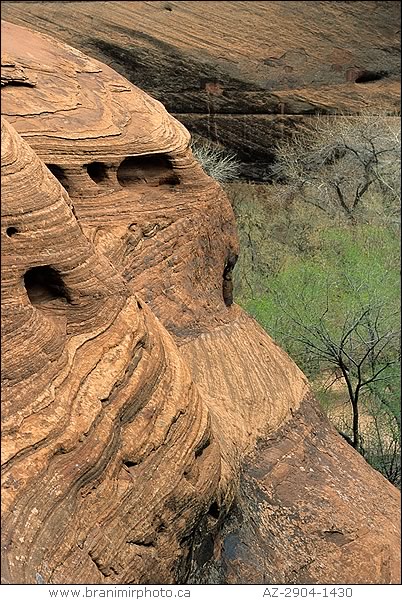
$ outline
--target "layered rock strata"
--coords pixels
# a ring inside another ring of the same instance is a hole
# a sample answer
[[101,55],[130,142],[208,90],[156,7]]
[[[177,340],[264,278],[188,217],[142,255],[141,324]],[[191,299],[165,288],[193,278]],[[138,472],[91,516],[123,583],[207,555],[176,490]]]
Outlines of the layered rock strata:
[[108,260],[99,253],[84,235],[65,191],[31,149],[4,120],[2,124],[3,241],[2,284],[3,387],[2,404],[2,527],[3,577],[7,583],[34,583],[38,576],[45,582],[74,583],[131,582],[173,582],[184,577],[189,546],[186,540],[215,497],[221,469],[217,440],[212,440],[209,414],[172,339],[144,302],[137,299]]
[[114,2],[112,7],[109,3],[31,2],[2,2],[3,17],[19,25],[27,25],[41,32],[50,33],[109,65],[163,103],[191,132],[220,142],[227,148],[236,151],[241,162],[243,177],[259,180],[269,179],[269,168],[274,158],[274,144],[314,113],[353,113],[363,110],[400,110],[400,2],[301,2],[293,1],[221,2],[156,1],[152,2]]

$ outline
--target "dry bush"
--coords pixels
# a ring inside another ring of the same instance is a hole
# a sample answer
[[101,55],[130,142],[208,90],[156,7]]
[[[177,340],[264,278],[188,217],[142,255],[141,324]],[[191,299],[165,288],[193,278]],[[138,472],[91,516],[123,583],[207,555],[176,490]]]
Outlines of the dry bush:
[[240,165],[234,153],[227,151],[219,145],[203,138],[194,137],[191,144],[192,153],[201,165],[205,173],[220,183],[225,183],[237,179],[240,171]]

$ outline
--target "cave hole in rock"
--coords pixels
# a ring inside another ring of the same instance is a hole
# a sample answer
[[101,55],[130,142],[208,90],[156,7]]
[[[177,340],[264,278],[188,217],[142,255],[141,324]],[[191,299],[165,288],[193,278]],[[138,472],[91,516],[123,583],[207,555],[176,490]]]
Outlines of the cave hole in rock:
[[159,187],[157,186],[172,187],[178,185],[180,182],[179,178],[174,171],[172,164],[168,156],[164,154],[153,154],[147,155],[127,157],[120,165],[117,171],[117,179],[122,187],[132,187],[142,183],[149,186]]
[[220,514],[220,510],[217,502],[216,501],[212,503],[208,511],[208,515],[215,519],[218,519]]
[[86,165],[87,172],[89,176],[95,183],[100,184],[105,183],[108,179],[107,168],[105,164],[101,162],[93,162]]
[[388,73],[385,71],[364,71],[359,74],[359,76],[355,79],[355,83],[366,83],[380,80],[388,76]]
[[6,235],[9,237],[11,237],[18,233],[20,231],[16,228],[11,226],[6,229]]
[[70,295],[60,274],[57,270],[49,266],[40,266],[29,269],[24,276],[24,283],[27,294],[31,302],[35,307],[50,301],[59,300],[63,303],[66,301],[70,304],[71,300]]
[[134,467],[138,465],[141,461],[139,460],[124,460],[123,462],[124,466],[125,466],[128,468]]
[[47,167],[60,183],[68,193],[70,188],[69,184],[68,179],[65,172],[63,168],[58,165],[54,164],[46,164]]
[[210,446],[211,442],[212,441],[208,438],[202,440],[198,447],[195,450],[195,458],[197,458],[201,457],[205,450]]
[[233,303],[233,285],[232,274],[238,258],[238,256],[234,254],[230,254],[227,259],[224,266],[222,288],[222,293],[224,302],[227,307],[230,307]]

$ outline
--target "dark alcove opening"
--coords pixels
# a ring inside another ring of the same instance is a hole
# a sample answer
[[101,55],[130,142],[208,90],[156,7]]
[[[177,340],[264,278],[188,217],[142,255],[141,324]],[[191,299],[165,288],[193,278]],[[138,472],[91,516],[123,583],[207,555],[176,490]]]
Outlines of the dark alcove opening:
[[71,301],[70,295],[59,272],[50,266],[41,266],[29,269],[24,276],[24,284],[29,298],[32,304],[36,306],[46,302],[57,300],[70,303]]
[[107,169],[106,164],[99,162],[94,162],[86,165],[88,175],[95,183],[100,184],[108,180]]
[[222,289],[223,299],[226,306],[229,307],[233,304],[233,287],[232,274],[238,258],[238,255],[230,254],[227,259],[225,263],[223,274],[223,284]]
[[122,187],[128,187],[135,186],[142,183],[147,185],[156,187],[161,186],[174,186],[179,185],[180,181],[177,175],[174,171],[170,159],[164,154],[147,155],[132,157],[127,157],[120,165],[117,172],[117,179]]
[[387,77],[388,73],[384,71],[364,71],[359,74],[359,76],[355,79],[355,83],[366,83],[376,81],[383,79]]
[[64,170],[59,166],[55,164],[47,164],[46,166],[52,173],[68,193],[70,188],[69,184],[68,179]]
[[17,228],[13,227],[8,227],[6,230],[6,235],[9,237],[11,237],[19,232],[19,230]]

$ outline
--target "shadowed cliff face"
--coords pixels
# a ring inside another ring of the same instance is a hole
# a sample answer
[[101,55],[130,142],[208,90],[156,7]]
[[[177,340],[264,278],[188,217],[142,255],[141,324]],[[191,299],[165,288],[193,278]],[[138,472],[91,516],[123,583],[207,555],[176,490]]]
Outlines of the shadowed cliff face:
[[290,1],[262,2],[173,2],[115,2],[111,11],[109,4],[85,2],[77,4],[66,2],[2,2],[4,18],[20,25],[28,25],[44,33],[51,33],[107,64],[162,102],[191,132],[219,141],[226,147],[236,151],[242,163],[243,176],[261,181],[268,179],[267,171],[274,157],[275,143],[317,112],[329,114],[339,111],[349,113],[370,109],[400,110],[400,2],[294,2]]
[[[39,578],[47,583],[166,583],[191,581],[258,583],[262,581],[306,581],[396,582],[399,566],[394,552],[399,542],[397,525],[399,492],[374,471],[336,433],[317,410],[305,377],[291,360],[231,299],[229,283],[238,248],[233,212],[222,189],[204,173],[190,152],[188,132],[157,102],[104,65],[53,39],[4,22],[2,36],[2,298],[4,343],[2,396],[3,502],[2,558],[4,582],[33,583]],[[238,549],[254,546],[251,563]],[[290,552],[288,542],[295,535],[300,552]],[[333,539],[348,541],[338,545],[335,563]],[[299,560],[309,564],[302,573]],[[363,556],[367,568],[359,568]]]

